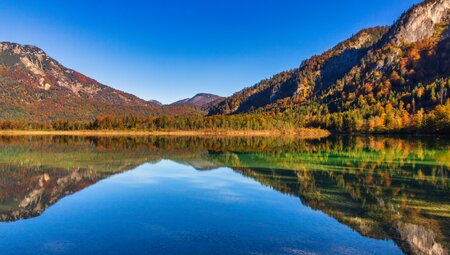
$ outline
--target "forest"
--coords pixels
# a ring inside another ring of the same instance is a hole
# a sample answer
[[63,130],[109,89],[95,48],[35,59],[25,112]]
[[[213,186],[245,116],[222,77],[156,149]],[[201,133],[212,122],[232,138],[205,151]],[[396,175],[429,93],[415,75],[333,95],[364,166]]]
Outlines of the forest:
[[33,123],[21,120],[0,120],[0,130],[56,130],[60,131],[69,130],[137,130],[146,131],[179,130],[193,131],[198,130],[283,130],[301,128],[320,128],[339,133],[379,133],[438,134],[450,134],[450,99],[444,104],[440,104],[431,111],[425,112],[422,108],[411,114],[402,103],[395,107],[388,102],[385,107],[381,103],[368,107],[363,107],[343,112],[330,113],[326,105],[314,104],[295,108],[281,112],[245,114],[179,117],[163,115],[144,118],[137,117],[132,115],[119,117],[115,116],[100,116],[91,121],[66,120],[62,119],[50,122]]

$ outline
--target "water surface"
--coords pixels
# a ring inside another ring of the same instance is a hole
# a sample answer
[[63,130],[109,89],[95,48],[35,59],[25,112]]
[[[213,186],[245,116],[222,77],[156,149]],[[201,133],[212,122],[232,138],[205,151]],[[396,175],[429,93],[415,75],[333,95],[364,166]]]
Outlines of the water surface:
[[447,254],[449,241],[450,209],[448,169],[450,165],[450,141],[436,138],[336,137],[319,140],[299,140],[291,138],[179,138],[175,137],[143,138],[119,137],[0,137],[0,249],[3,254],[426,254]]

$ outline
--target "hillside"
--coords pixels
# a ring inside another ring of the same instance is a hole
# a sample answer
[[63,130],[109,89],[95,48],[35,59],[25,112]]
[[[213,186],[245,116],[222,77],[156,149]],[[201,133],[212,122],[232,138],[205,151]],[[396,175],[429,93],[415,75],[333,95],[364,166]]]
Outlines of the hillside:
[[96,117],[109,115],[146,117],[152,114],[183,115],[200,114],[199,110],[193,108],[172,106],[164,107],[157,100],[146,101],[135,96],[112,88],[102,84],[74,70],[68,69],[50,57],[42,50],[37,47],[6,42],[0,42],[0,119],[19,120],[25,120],[31,122],[51,121],[60,119],[75,120],[91,120]]
[[390,27],[377,27],[363,30],[325,53],[303,61],[299,67],[273,76],[216,103],[210,110],[209,114],[268,113],[277,113],[282,112],[298,118],[303,123],[339,130],[350,129],[382,130],[389,126],[400,129],[409,124],[413,115],[428,113],[437,108],[445,114],[450,114],[450,111],[439,106],[445,104],[450,86],[450,61],[449,16],[450,2],[446,0],[430,0],[414,6],[406,12]]

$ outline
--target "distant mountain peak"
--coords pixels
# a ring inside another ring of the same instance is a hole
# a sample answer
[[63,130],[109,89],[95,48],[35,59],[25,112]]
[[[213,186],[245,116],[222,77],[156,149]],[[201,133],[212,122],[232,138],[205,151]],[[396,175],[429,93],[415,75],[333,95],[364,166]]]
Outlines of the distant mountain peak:
[[172,105],[189,105],[200,106],[204,106],[221,98],[222,97],[213,94],[207,93],[199,93],[197,94],[191,98],[186,98],[172,103]]
[[161,106],[163,105],[160,101],[152,99],[147,101],[151,103],[154,104]]

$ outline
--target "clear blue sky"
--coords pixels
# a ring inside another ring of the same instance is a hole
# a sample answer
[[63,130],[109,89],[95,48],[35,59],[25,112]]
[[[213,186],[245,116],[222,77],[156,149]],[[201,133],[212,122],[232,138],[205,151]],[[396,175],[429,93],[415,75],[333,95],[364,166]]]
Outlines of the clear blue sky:
[[116,1],[6,0],[0,2],[0,40],[36,45],[67,67],[77,70],[105,84],[134,94],[145,99],[156,99],[165,103],[192,96],[198,92],[208,92],[226,96],[281,71],[297,67],[302,60],[327,49],[364,28],[379,25],[389,25],[402,13],[420,0],[343,0],[337,1],[311,0],[204,0]]

